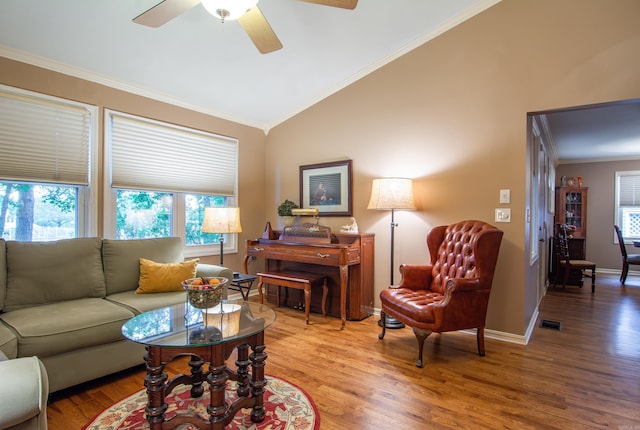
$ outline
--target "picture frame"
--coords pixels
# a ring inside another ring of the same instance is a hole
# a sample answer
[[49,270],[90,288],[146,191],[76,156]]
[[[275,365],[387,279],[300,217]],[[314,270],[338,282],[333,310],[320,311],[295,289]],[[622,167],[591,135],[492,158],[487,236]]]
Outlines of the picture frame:
[[345,161],[331,162],[300,166],[300,202],[302,208],[318,208],[318,216],[352,216],[352,160],[343,160]]

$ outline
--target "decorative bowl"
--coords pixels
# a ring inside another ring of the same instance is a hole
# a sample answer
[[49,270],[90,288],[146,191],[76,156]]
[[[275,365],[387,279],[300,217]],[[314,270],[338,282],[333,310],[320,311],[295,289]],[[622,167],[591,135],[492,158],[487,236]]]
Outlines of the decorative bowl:
[[204,309],[211,308],[219,304],[221,300],[224,286],[228,283],[228,279],[223,277],[201,277],[197,278],[191,278],[182,282],[182,286],[186,290],[189,303],[194,307],[200,309]]

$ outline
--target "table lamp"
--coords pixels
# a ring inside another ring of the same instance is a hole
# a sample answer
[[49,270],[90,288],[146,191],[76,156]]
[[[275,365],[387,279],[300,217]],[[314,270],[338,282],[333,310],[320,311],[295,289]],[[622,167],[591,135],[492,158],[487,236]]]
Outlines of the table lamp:
[[[398,225],[394,219],[394,211],[398,209],[410,210],[415,209],[415,205],[413,195],[413,185],[411,179],[403,178],[382,178],[373,180],[370,200],[368,205],[368,209],[381,210],[391,210],[391,224],[390,222],[391,234],[390,267],[390,285],[394,285],[394,230]],[[403,323],[392,317],[386,315],[386,328],[400,328],[405,327]],[[382,325],[381,320],[378,325]]]
[[242,232],[242,229],[240,221],[240,213],[239,208],[231,207],[205,207],[204,218],[202,228],[202,233],[209,233],[220,234],[220,265],[223,266],[223,257],[224,235],[227,234],[238,233]]

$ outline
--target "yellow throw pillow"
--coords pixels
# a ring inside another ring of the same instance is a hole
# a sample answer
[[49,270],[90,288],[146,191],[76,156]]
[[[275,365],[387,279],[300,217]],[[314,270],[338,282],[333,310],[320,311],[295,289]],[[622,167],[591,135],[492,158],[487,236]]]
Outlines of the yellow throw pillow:
[[138,287],[136,290],[136,294],[155,293],[177,291],[183,291],[181,282],[186,279],[196,277],[196,270],[199,259],[175,263],[159,263],[142,258],[140,258],[140,274]]

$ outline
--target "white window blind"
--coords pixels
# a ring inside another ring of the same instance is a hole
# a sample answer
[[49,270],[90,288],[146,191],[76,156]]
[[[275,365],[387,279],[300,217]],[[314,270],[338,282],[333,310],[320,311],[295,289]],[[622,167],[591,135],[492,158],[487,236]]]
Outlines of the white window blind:
[[0,180],[55,183],[79,185],[89,185],[89,155],[91,134],[92,112],[82,105],[59,99],[13,91],[7,87],[0,87]]
[[619,183],[618,189],[619,205],[622,206],[640,206],[640,172],[624,172],[624,174],[619,172],[619,177],[618,175]]
[[[615,173],[615,197],[616,201],[615,210],[615,224],[621,228],[623,237],[628,241],[640,238],[640,171],[620,171]],[[617,242],[617,237],[614,233],[614,242]]]
[[109,134],[111,158],[111,187],[116,188],[191,193],[227,196],[234,196],[237,178],[237,140],[139,117],[108,111],[106,115],[110,127]]

